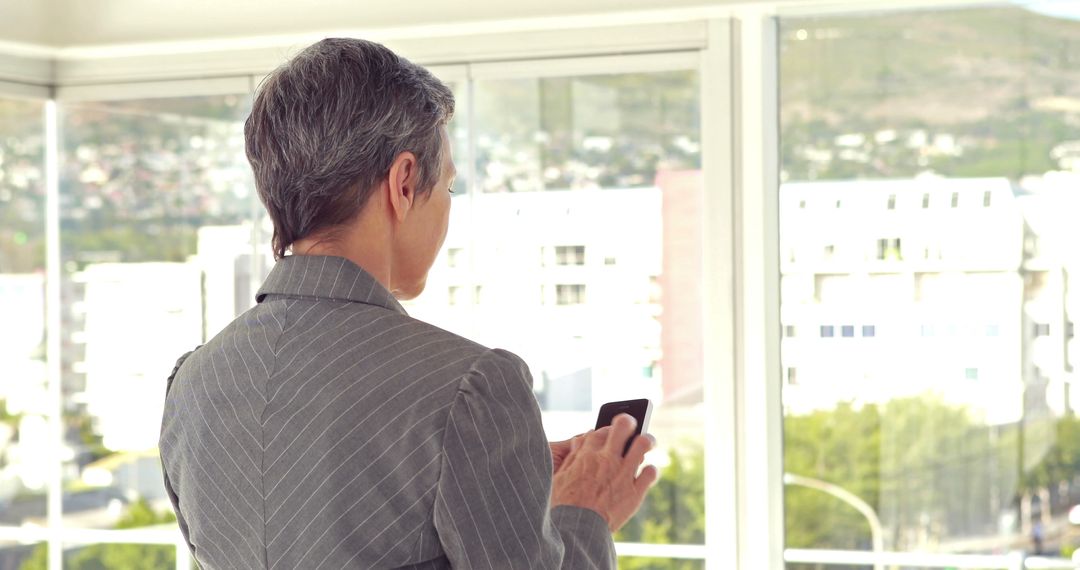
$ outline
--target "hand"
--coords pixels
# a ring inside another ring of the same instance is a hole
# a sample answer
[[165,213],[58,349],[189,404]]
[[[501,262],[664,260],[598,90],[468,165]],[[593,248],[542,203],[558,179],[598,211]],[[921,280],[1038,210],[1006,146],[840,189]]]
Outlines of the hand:
[[586,435],[593,430],[584,434],[580,434],[570,439],[548,443],[551,450],[553,465],[553,474],[558,472],[571,451],[575,441],[579,441]]
[[561,462],[553,478],[552,505],[569,505],[593,510],[606,520],[610,530],[615,533],[638,511],[647,491],[657,481],[658,473],[654,466],[648,465],[638,475],[638,469],[644,458],[644,454],[655,445],[651,435],[637,436],[624,458],[622,453],[625,443],[633,434],[637,421],[627,414],[619,414],[610,426],[581,435],[571,439],[571,451]]

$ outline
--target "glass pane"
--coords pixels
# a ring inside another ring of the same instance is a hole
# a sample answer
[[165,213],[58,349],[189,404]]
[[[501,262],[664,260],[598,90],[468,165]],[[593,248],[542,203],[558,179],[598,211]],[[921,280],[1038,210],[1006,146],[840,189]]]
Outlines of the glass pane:
[[545,190],[642,188],[654,186],[657,172],[700,168],[699,101],[697,74],[690,71],[485,81],[476,83],[476,165],[482,192],[515,192]]
[[630,557],[618,557],[618,568],[621,570],[704,570],[705,564],[703,560]]
[[46,491],[50,443],[47,417],[54,408],[48,397],[46,363],[45,260],[44,102],[11,100],[0,99],[0,321],[7,325],[0,328],[0,486],[0,525],[42,524],[46,513]]
[[244,153],[242,123],[249,109],[249,97],[239,95],[70,104],[61,108],[62,147],[61,168],[63,299],[65,326],[63,383],[68,443],[75,451],[65,469],[64,522],[69,526],[112,528],[165,524],[174,520],[163,487],[156,447],[167,375],[178,357],[213,335],[251,305],[266,261],[254,253],[251,222],[255,206],[254,190]]
[[24,543],[5,541],[0,541],[0,568],[15,570],[48,570],[48,549],[46,543]]
[[782,20],[781,30],[781,310],[785,424],[786,544],[789,548],[984,553],[1026,552],[1068,557],[1080,546],[1079,517],[1068,515],[1080,499],[1080,426],[1074,414],[1080,395],[1071,390],[1078,353],[1072,331],[1080,303],[1070,279],[1079,266],[1076,214],[1080,211],[1080,89],[1076,64],[1080,59],[1080,12],[1056,4],[1069,15],[1032,5]]
[[65,545],[63,570],[100,570],[107,569],[154,570],[176,570],[176,545],[116,544]]
[[[699,140],[697,76],[687,71],[524,80],[492,80],[475,83],[477,191],[454,199],[447,241],[429,276],[426,292],[407,306],[412,315],[488,345],[512,350],[530,363],[548,437],[557,441],[593,428],[599,408],[604,402],[646,397],[655,403],[650,429],[661,445],[648,459],[662,469],[661,479],[638,515],[615,538],[619,541],[698,544],[704,540],[700,283],[702,181],[697,146]],[[459,171],[466,159],[458,154]],[[505,190],[547,190],[511,193]]]

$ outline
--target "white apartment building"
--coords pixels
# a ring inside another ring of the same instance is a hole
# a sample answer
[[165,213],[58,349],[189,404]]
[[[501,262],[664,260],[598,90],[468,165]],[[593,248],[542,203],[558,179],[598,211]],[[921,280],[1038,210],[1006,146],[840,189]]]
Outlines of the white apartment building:
[[[897,397],[936,392],[949,402],[966,406],[990,424],[1015,423],[1022,415],[1063,410],[1065,316],[1062,261],[1038,262],[1034,243],[1065,243],[1047,229],[1077,211],[1051,195],[1026,192],[1004,179],[947,179],[930,177],[909,180],[790,183],[781,187],[782,359],[786,381],[785,406],[794,413],[830,408],[840,401],[879,403]],[[1054,224],[1033,224],[1032,214],[1041,209]]]
[[415,316],[489,346],[505,348],[519,354],[532,368],[538,398],[545,412],[545,425],[551,438],[575,434],[592,427],[595,411],[606,401],[645,397],[661,399],[659,276],[661,272],[662,237],[661,190],[652,187],[635,189],[554,191],[517,193],[484,193],[454,198],[447,240],[430,274],[425,292],[405,307]]
[[166,379],[175,359],[202,342],[203,320],[202,275],[198,266],[190,263],[100,263],[89,265],[73,278],[85,285],[85,296],[73,309],[84,314],[84,330],[72,338],[86,344],[83,362],[76,363],[76,371],[85,375],[85,390],[73,398],[84,404],[107,448],[118,451],[142,451],[156,446],[164,400]]

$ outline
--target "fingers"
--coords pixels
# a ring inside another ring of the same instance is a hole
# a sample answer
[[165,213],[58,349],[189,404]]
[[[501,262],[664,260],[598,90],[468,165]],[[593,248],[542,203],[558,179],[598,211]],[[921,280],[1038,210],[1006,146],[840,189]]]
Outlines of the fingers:
[[637,420],[628,414],[623,413],[616,415],[612,422],[610,435],[604,445],[605,450],[618,456],[621,456],[626,443],[634,433],[637,426]]
[[630,471],[636,473],[638,467],[643,461],[646,453],[655,447],[656,442],[654,437],[649,434],[644,434],[636,437],[630,447],[624,460],[624,470]]
[[657,468],[652,465],[647,465],[634,481],[635,490],[641,495],[648,491],[649,488],[657,482],[659,474]]
[[612,426],[606,426],[599,429],[590,431],[584,435],[584,441],[582,445],[595,451],[597,451],[603,448],[612,429]]

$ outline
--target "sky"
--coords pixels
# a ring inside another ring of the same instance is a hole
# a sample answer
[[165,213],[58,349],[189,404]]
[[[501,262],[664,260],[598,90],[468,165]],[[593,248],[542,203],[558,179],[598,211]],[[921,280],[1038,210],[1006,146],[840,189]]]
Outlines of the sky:
[[1032,11],[1055,17],[1066,18],[1080,20],[1080,0],[1022,0],[1015,3],[1024,7]]

